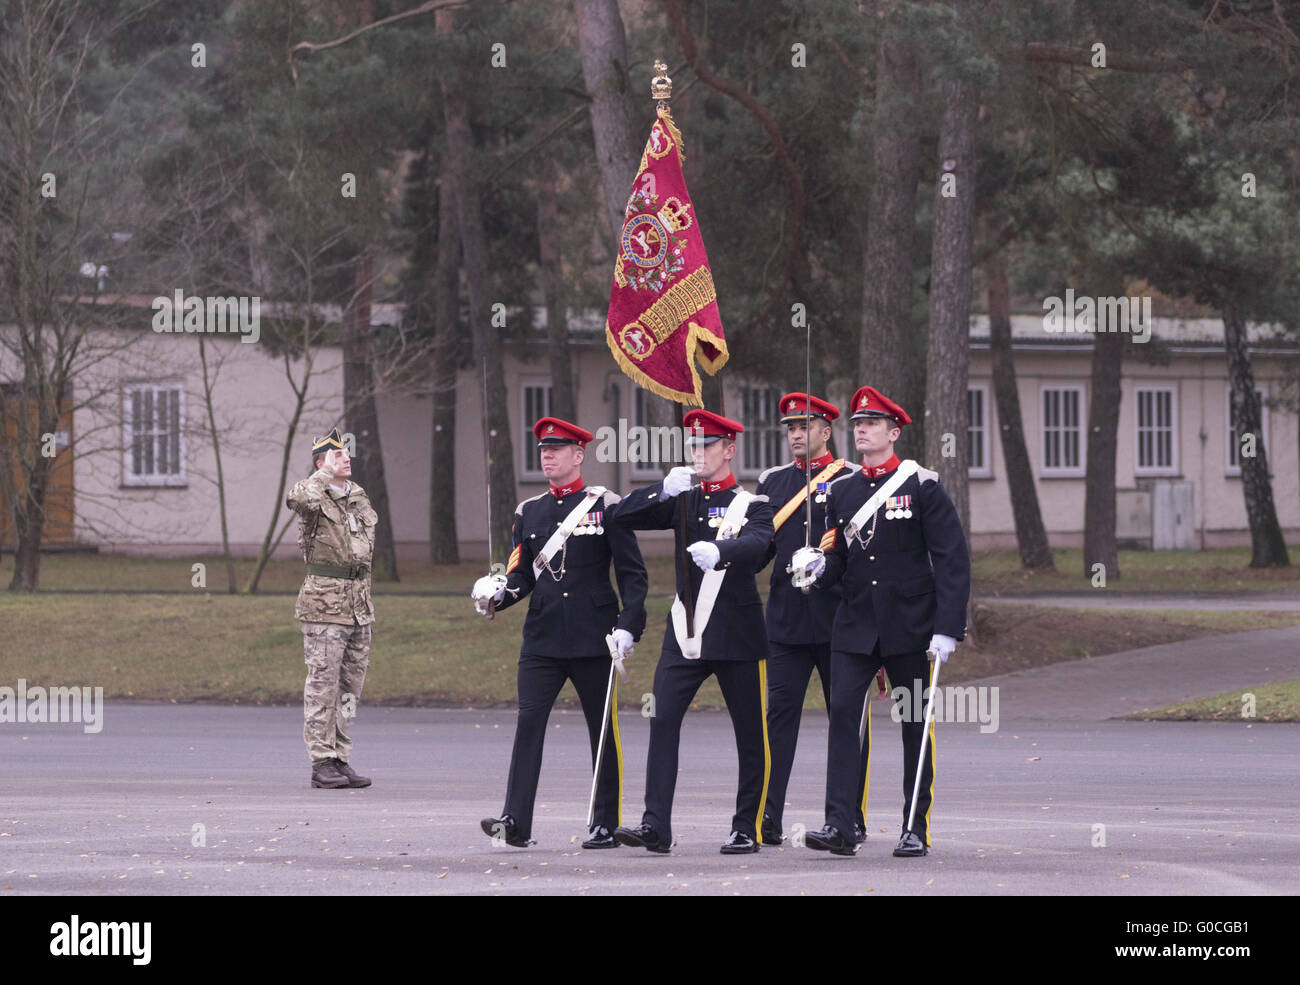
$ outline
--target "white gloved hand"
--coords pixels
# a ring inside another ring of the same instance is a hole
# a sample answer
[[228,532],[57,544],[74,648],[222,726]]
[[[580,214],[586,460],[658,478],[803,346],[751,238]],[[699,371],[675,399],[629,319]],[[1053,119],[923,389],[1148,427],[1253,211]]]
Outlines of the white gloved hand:
[[471,597],[475,603],[476,610],[481,614],[487,615],[489,600],[495,603],[501,603],[508,583],[504,575],[497,574],[481,577],[476,581],[471,591]]
[[663,480],[663,494],[665,498],[672,498],[690,489],[691,485],[698,474],[694,468],[686,466],[673,467]]
[[720,559],[720,551],[714,542],[708,541],[698,541],[688,546],[687,550],[694,562],[703,571],[714,570]]
[[811,586],[824,571],[826,566],[825,553],[818,548],[806,547],[795,550],[788,569],[794,587],[802,589],[806,586]]
[[935,655],[936,659],[941,663],[945,662],[955,650],[956,642],[955,638],[940,634],[933,634],[928,650]]
[[634,640],[632,635],[628,630],[617,628],[611,634],[615,642],[619,659],[625,659],[633,654]]

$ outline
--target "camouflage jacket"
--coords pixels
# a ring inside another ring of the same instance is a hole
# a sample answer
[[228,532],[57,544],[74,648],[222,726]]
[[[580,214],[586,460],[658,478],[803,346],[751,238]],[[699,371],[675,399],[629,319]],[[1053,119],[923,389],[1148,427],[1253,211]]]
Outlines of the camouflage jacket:
[[304,562],[364,567],[363,577],[353,579],[307,574],[296,602],[295,617],[302,621],[366,625],[374,621],[370,572],[378,517],[362,487],[353,481],[346,497],[330,489],[331,473],[322,468],[296,484],[287,496],[286,505],[299,515],[298,539]]

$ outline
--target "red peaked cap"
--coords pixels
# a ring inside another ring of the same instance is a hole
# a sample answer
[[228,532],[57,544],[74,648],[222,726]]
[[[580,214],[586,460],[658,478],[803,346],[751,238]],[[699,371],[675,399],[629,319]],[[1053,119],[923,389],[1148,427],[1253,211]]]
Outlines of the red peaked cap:
[[744,430],[743,426],[738,422],[706,410],[695,409],[684,415],[683,422],[689,440],[698,440],[703,444],[710,444],[719,439],[724,438],[734,440],[736,435]]
[[788,423],[794,421],[805,421],[809,416],[809,404],[811,404],[811,416],[819,416],[831,423],[840,416],[838,409],[828,402],[814,395],[809,395],[802,392],[792,392],[782,397],[779,403],[779,407],[783,415],[779,423]]
[[892,417],[900,427],[912,423],[912,420],[902,408],[871,386],[863,386],[855,392],[851,402],[851,420],[874,417]]
[[533,433],[539,440],[539,447],[548,445],[575,444],[585,448],[586,444],[594,439],[594,434],[574,424],[552,417],[544,417],[536,422],[533,428]]

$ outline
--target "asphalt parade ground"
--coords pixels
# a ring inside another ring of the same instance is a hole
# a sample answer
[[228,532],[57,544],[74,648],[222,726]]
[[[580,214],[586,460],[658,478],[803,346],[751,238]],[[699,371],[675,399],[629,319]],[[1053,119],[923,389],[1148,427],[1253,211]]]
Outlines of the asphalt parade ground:
[[[720,856],[734,806],[736,763],[732,726],[723,712],[690,712],[685,723],[674,817],[677,845],[667,857],[629,848],[581,850],[590,777],[589,752],[580,712],[556,710],[550,720],[531,849],[495,846],[477,823],[500,810],[514,726],[514,711],[364,707],[355,722],[353,766],[375,779],[371,789],[311,790],[299,708],[106,703],[101,733],[87,734],[79,724],[7,724],[0,732],[5,794],[0,804],[0,895],[427,894],[1083,894],[1087,895],[1288,894],[1300,888],[1300,799],[1295,778],[1300,725],[1251,722],[1160,723],[1113,720],[1134,704],[1214,691],[1228,661],[1239,684],[1300,676],[1300,629],[1235,634],[1028,671],[984,682],[1000,689],[997,721],[940,721],[931,855],[916,860],[891,857],[902,819],[901,744],[886,701],[873,700],[873,749],[867,841],[852,859],[815,852],[788,840],[823,823],[825,718],[806,713],[787,803],[786,843],[750,856]],[[619,712],[624,748],[624,822],[638,823],[649,725],[634,707]],[[642,663],[630,687],[651,675]]]

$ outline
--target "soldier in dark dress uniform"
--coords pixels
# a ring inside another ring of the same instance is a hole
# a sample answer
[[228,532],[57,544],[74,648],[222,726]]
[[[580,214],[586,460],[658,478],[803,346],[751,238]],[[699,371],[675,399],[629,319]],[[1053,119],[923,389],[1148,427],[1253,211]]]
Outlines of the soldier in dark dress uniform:
[[[842,596],[832,629],[831,656],[832,695],[828,744],[826,827],[807,836],[808,847],[851,856],[858,848],[851,834],[860,768],[858,730],[865,692],[882,664],[908,710],[915,708],[913,690],[925,691],[930,677],[927,652],[944,662],[964,636],[970,587],[970,559],[959,516],[935,473],[910,461],[900,463],[892,448],[902,427],[912,422],[903,409],[868,385],[855,393],[851,407],[856,449],[862,454],[863,468],[832,483],[827,507],[828,525],[818,586],[841,585]],[[933,725],[923,770],[913,830],[905,830],[925,726],[909,712],[903,718],[904,830],[893,854],[904,858],[927,854],[935,765]]]
[[[660,660],[655,673],[646,780],[646,809],[640,826],[615,831],[620,843],[660,853],[669,853],[673,842],[671,815],[678,769],[680,730],[685,713],[702,683],[712,674],[718,679],[736,734],[739,768],[737,800],[729,837],[720,850],[725,854],[745,854],[759,851],[759,827],[768,778],[769,754],[766,730],[766,639],[755,575],[763,566],[772,534],[772,511],[765,499],[749,494],[738,485],[730,468],[741,423],[698,409],[685,416],[695,468],[675,467],[660,483],[631,492],[617,508],[616,523],[629,529],[676,529],[678,552],[688,551],[694,564],[685,567],[695,598],[694,635],[688,635],[681,599],[686,589],[678,570],[677,599],[669,616]],[[686,498],[687,522],[684,542],[675,522],[679,495]]]
[[[519,712],[503,813],[480,822],[485,833],[518,848],[530,845],[533,813],[548,715],[566,679],[573,681],[587,721],[594,765],[603,728],[611,730],[597,785],[594,817],[584,849],[617,848],[612,832],[621,822],[622,753],[618,727],[616,684],[610,722],[602,721],[611,657],[605,637],[613,635],[619,659],[628,655],[644,628],[647,575],[634,533],[609,522],[620,496],[601,487],[585,487],[580,471],[591,433],[573,424],[547,416],[536,423],[542,469],[549,482],[549,490],[517,505],[512,533],[513,548],[505,573],[480,578],[471,593],[481,613],[504,609],[530,595],[518,672]],[[619,586],[618,596],[609,582],[611,562]]]
[[[767,496],[774,511],[775,536],[767,556],[774,559],[765,619],[769,644],[768,677],[768,726],[772,765],[762,831],[764,844],[779,844],[782,840],[784,804],[797,744],[803,705],[813,668],[817,668],[828,711],[831,703],[830,647],[831,627],[841,596],[838,586],[806,593],[792,584],[791,559],[809,540],[816,547],[825,529],[825,505],[829,483],[845,472],[846,462],[827,451],[832,424],[840,412],[824,399],[802,393],[788,393],[778,402],[794,462],[766,470],[759,477],[757,492]],[[866,835],[863,823],[868,746],[864,747],[861,786],[855,829],[859,842]],[[811,529],[807,523],[810,507]]]

